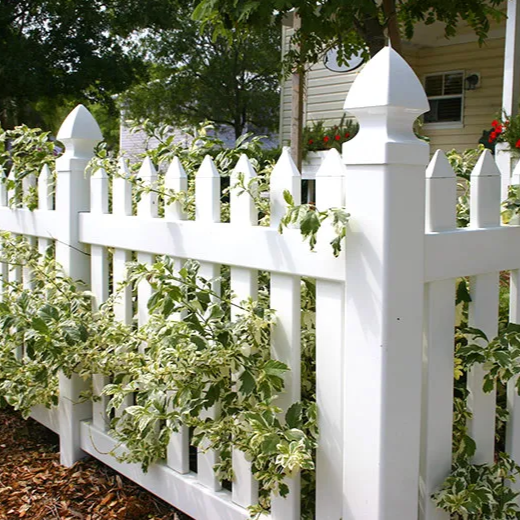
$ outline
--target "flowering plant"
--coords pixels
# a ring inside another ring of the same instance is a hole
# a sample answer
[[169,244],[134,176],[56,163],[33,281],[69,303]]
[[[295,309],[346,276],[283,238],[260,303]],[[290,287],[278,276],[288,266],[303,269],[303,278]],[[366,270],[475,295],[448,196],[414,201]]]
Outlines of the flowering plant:
[[355,136],[358,130],[358,124],[351,120],[346,120],[344,116],[338,125],[326,127],[324,121],[315,121],[312,125],[304,127],[303,134],[303,145],[304,157],[308,152],[315,151],[326,150],[334,148],[341,152],[341,145]]
[[504,142],[508,144],[511,151],[515,151],[520,154],[520,114],[513,117],[508,117],[505,113],[502,118],[497,118],[491,122],[492,129],[489,133],[487,142],[493,145],[498,142]]

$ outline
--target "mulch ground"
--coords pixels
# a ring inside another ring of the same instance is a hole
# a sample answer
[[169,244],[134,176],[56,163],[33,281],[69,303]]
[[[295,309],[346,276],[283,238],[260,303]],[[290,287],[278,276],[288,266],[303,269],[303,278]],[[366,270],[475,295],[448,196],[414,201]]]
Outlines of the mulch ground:
[[0,409],[0,520],[14,520],[20,518],[28,520],[102,520],[107,519],[130,520],[192,520],[187,516],[178,512],[162,501],[91,457],[77,463],[72,468],[65,468],[59,465],[58,436],[31,419],[24,421],[19,414],[7,409]]

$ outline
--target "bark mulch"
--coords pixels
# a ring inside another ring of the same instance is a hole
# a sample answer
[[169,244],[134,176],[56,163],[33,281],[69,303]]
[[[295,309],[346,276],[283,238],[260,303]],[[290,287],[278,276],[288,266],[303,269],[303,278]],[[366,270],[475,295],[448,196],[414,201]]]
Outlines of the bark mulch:
[[14,520],[20,518],[28,520],[103,520],[107,519],[128,520],[191,520],[188,516],[181,513],[93,458],[88,458],[77,463],[72,468],[65,468],[59,465],[58,436],[31,419],[24,421],[18,413],[8,409],[0,409],[0,520]]

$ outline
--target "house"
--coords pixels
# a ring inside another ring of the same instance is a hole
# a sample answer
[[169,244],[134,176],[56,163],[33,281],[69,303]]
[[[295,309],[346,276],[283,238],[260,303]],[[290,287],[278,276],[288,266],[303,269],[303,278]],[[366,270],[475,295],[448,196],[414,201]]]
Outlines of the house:
[[[480,47],[476,36],[470,27],[460,27],[456,36],[450,39],[445,38],[443,24],[437,22],[431,25],[417,24],[413,40],[403,43],[403,55],[422,82],[430,101],[431,111],[425,115],[421,133],[429,137],[432,151],[437,149],[448,150],[455,148],[459,150],[476,147],[484,131],[490,129],[492,120],[503,110],[509,114],[517,110],[519,101],[520,79],[520,3],[516,0],[508,0],[503,4],[507,12],[507,20],[492,23],[485,43]],[[323,119],[327,125],[337,124],[343,115],[346,95],[362,66],[351,72],[333,72],[322,62],[311,66],[306,78],[306,97],[304,111],[304,120],[306,124]],[[282,144],[288,144],[290,136],[291,108],[291,83],[290,79],[282,85],[281,102],[280,133]],[[292,32],[292,20],[290,16],[284,24],[282,53],[288,49]],[[503,168],[507,168],[507,162],[503,156]]]

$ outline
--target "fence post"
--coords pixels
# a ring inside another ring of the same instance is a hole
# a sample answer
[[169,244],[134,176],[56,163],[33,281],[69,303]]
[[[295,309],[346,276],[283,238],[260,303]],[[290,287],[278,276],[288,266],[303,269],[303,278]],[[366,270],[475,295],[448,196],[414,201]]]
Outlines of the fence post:
[[[81,280],[88,286],[90,275],[90,260],[85,248],[79,241],[79,213],[90,209],[90,175],[85,172],[86,165],[93,156],[93,150],[96,144],[103,139],[98,125],[88,110],[79,104],[67,117],[58,132],[57,139],[65,145],[65,153],[56,161],[57,175],[56,200],[56,209],[61,220],[60,234],[56,237],[56,260],[63,268],[66,274],[74,279]],[[80,392],[88,388],[88,383],[74,374],[70,379],[60,373],[59,380],[60,397],[59,403],[60,447],[60,460],[63,465],[70,466],[85,455],[80,448],[80,421],[92,417],[92,405],[88,402],[78,404]]]
[[429,146],[415,137],[412,127],[415,119],[430,108],[423,88],[412,70],[398,53],[387,46],[367,64],[354,83],[346,100],[345,109],[359,119],[360,133],[343,147],[346,169],[346,209],[351,214],[346,249],[346,271],[344,447],[343,520],[411,520],[417,518],[421,411],[421,390],[423,322],[425,194],[425,168],[428,162]]

